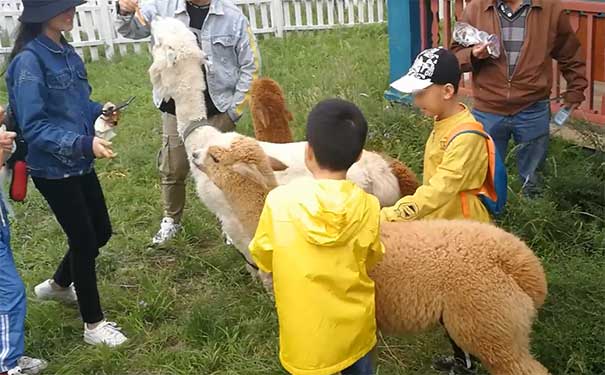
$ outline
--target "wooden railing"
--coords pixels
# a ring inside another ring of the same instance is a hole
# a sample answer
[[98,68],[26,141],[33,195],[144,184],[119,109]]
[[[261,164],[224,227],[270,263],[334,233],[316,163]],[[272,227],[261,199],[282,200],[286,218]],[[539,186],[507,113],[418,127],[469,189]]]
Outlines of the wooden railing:
[[[602,125],[605,125],[605,2],[598,1],[562,0],[565,8],[570,16],[571,23],[581,42],[587,65],[587,74],[588,86],[585,93],[586,99],[579,109],[574,112],[574,117]],[[461,17],[468,0],[420,0],[420,17],[421,45],[423,49],[432,46],[450,46],[452,39],[452,27],[455,21]],[[565,82],[560,73],[557,62],[553,60],[553,81],[552,98],[558,97],[565,88]],[[461,92],[472,96],[470,81],[472,77],[467,73],[463,79]],[[553,101],[553,110],[558,110],[562,104],[560,101]],[[447,24],[451,27],[443,27]]]

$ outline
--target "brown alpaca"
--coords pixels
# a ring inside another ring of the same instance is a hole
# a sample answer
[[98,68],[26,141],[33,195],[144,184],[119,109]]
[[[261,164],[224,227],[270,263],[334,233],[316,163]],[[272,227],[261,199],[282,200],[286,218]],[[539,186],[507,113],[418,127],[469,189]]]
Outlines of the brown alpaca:
[[383,154],[383,158],[389,162],[389,166],[393,175],[397,178],[400,191],[402,197],[410,195],[413,195],[420,185],[417,177],[415,173],[409,167],[399,160],[395,159]]
[[293,142],[292,134],[288,123],[293,120],[293,116],[287,108],[283,92],[278,83],[271,79],[267,78],[260,78],[253,81],[250,91],[250,108],[256,140],[277,143],[288,143]]
[[[255,135],[255,138],[260,141],[275,143],[292,143],[293,139],[289,123],[293,118],[291,113],[287,108],[283,91],[277,82],[267,77],[255,80],[252,85],[250,92],[250,107]],[[384,159],[388,161],[391,171],[398,181],[401,197],[414,194],[419,185],[418,179],[413,171],[403,163],[398,160],[389,157],[385,155],[381,155]]]
[[[386,256],[370,273],[376,284],[376,317],[380,330],[390,335],[401,335],[423,331],[438,326],[441,320],[449,335],[461,348],[477,357],[492,375],[548,375],[548,370],[532,357],[529,350],[531,327],[539,308],[543,305],[547,292],[546,276],[539,260],[527,245],[515,236],[489,224],[467,221],[428,220],[404,223],[382,223],[381,236],[386,249]],[[221,195],[227,202],[232,215],[242,224],[245,243],[253,236],[266,196],[276,182],[269,172],[273,166],[273,161],[263,157],[263,149],[252,140],[245,142],[235,137],[231,143],[213,146],[195,156],[193,161],[221,191]],[[237,250],[248,253],[247,244]],[[266,288],[270,277],[263,280]],[[242,169],[242,163],[250,165]]]

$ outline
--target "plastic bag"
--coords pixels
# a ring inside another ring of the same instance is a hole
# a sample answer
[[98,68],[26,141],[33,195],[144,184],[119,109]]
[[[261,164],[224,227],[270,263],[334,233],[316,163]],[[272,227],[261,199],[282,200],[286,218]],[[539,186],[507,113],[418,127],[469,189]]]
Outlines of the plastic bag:
[[485,31],[481,31],[466,23],[458,22],[454,25],[453,38],[456,42],[466,47],[468,47],[479,44],[487,44],[487,50],[491,57],[495,58],[499,58],[500,54],[500,42],[498,37],[494,34],[489,34]]

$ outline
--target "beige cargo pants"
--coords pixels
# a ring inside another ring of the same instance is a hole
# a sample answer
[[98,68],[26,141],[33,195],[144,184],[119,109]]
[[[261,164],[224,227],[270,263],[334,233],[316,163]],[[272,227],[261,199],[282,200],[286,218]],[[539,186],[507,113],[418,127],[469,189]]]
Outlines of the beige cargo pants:
[[[189,172],[189,163],[183,142],[178,134],[176,117],[170,114],[162,113],[162,122],[163,128],[162,145],[158,157],[158,168],[160,175],[161,192],[164,209],[164,216],[174,219],[175,223],[180,223],[185,205],[186,191],[186,182]],[[219,114],[209,118],[210,124],[223,132],[234,131],[235,125],[227,114]]]

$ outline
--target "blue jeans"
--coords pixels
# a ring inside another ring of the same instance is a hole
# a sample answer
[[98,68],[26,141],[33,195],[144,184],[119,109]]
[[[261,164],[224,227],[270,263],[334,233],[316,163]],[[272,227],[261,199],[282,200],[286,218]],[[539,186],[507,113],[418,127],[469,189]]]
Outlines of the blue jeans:
[[0,213],[1,217],[0,224],[0,372],[5,372],[17,366],[17,360],[23,355],[24,349],[24,329],[26,310],[26,303],[25,288],[16,269],[10,245],[10,238],[7,215],[0,197]]
[[535,103],[526,109],[516,114],[505,116],[474,110],[472,112],[477,121],[481,122],[494,141],[499,155],[505,160],[509,141],[512,135],[516,145],[517,166],[523,193],[530,196],[540,192],[541,184],[539,173],[546,159],[549,142],[549,136],[551,113],[549,100],[544,100]]
[[351,366],[341,372],[342,375],[374,375],[374,370],[372,358],[371,353],[373,352],[370,352],[356,362]]

